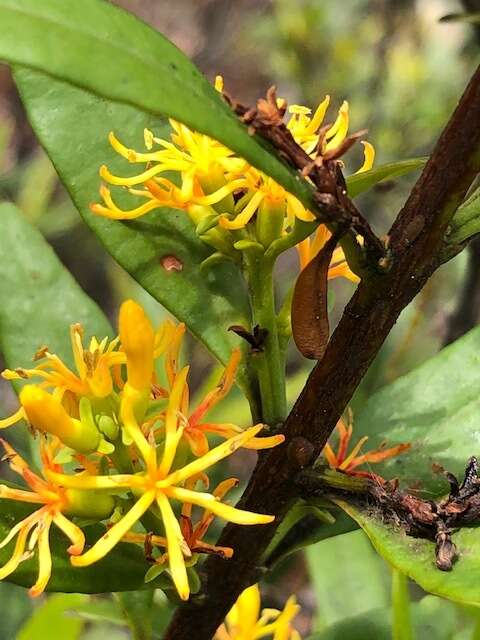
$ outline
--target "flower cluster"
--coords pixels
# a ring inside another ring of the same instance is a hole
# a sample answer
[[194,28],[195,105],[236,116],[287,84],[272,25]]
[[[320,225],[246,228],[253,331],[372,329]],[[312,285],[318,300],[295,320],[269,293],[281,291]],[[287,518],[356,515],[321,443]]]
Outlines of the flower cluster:
[[[170,120],[172,132],[169,140],[157,137],[149,129],[144,131],[145,152],[126,147],[112,131],[108,137],[114,150],[131,164],[143,165],[140,172],[127,177],[113,174],[104,164],[99,171],[104,183],[125,189],[137,199],[137,206],[126,210],[117,205],[109,187],[103,184],[100,191],[103,202],[91,205],[92,212],[105,217],[123,220],[134,219],[158,208],[167,207],[185,211],[194,223],[201,238],[223,255],[236,259],[236,250],[252,246],[265,251],[277,240],[293,232],[296,227],[310,223],[300,235],[297,243],[301,269],[315,256],[330,235],[325,226],[316,224],[316,218],[300,201],[272,179],[256,169],[216,140],[192,130],[183,124]],[[347,101],[343,103],[333,124],[325,125],[324,120],[330,100],[328,95],[312,115],[310,109],[295,104],[289,107],[290,118],[287,125],[297,143],[313,158],[319,155],[341,153],[347,137],[349,124],[349,110]],[[330,278],[342,276],[355,281],[356,277],[349,269],[340,248],[334,257]],[[371,143],[363,142],[365,159],[359,172],[369,170],[373,164],[375,152]],[[219,91],[223,89],[223,80],[217,76],[216,86]],[[307,237],[316,231],[318,235],[312,240]],[[279,99],[279,105],[286,106],[284,99]]]
[[[35,355],[36,365],[30,369],[5,370],[2,375],[7,379],[25,379],[29,381],[20,391],[20,408],[13,416],[0,421],[0,428],[9,427],[23,418],[28,422],[40,446],[41,476],[34,473],[27,463],[2,439],[6,460],[13,471],[22,477],[29,490],[0,485],[0,499],[9,499],[37,505],[38,509],[14,526],[0,547],[17,538],[11,559],[0,569],[0,579],[5,578],[38,548],[39,576],[30,593],[37,595],[45,589],[51,574],[52,564],[49,542],[49,529],[53,523],[72,541],[67,551],[74,566],[84,567],[104,558],[121,540],[141,545],[150,550],[146,559],[161,567],[167,566],[181,599],[188,599],[190,593],[186,567],[196,562],[198,553],[217,553],[227,558],[233,553],[231,549],[213,546],[203,539],[214,516],[242,525],[269,523],[274,517],[238,510],[221,500],[236,483],[235,479],[223,480],[211,494],[206,471],[241,447],[260,448],[272,447],[283,441],[283,436],[257,437],[263,428],[261,424],[245,429],[230,423],[216,424],[206,420],[207,412],[226,395],[232,386],[239,361],[239,352],[234,350],[219,383],[191,411],[189,405],[188,366],[179,366],[180,349],[185,327],[166,320],[156,331],[140,306],[129,299],[121,306],[119,321],[119,337],[113,340],[93,338],[85,348],[82,326],[76,324],[70,329],[75,371],[45,347]],[[76,517],[105,523],[105,533],[89,548],[85,550],[85,539]],[[202,507],[203,513],[196,524],[192,523],[192,507]],[[208,439],[210,433],[224,441],[211,449]],[[164,553],[158,555],[157,547],[164,548]]]
[[348,450],[353,433],[352,415],[350,413],[347,425],[342,418],[337,422],[336,429],[338,437],[338,442],[337,451],[336,453],[330,443],[326,443],[323,453],[330,467],[350,475],[372,478],[380,482],[385,481],[381,477],[371,471],[359,470],[358,467],[362,465],[375,464],[394,457],[403,453],[411,447],[410,443],[401,443],[393,447],[387,448],[384,441],[378,449],[361,453],[363,447],[368,440],[368,436],[363,436],[355,445],[350,452]]
[[261,609],[260,592],[257,583],[243,591],[228,614],[225,621],[217,631],[214,640],[255,640],[270,637],[274,640],[302,640],[299,634],[292,626],[292,621],[298,613],[300,609],[294,596],[290,597],[281,612],[275,609]]

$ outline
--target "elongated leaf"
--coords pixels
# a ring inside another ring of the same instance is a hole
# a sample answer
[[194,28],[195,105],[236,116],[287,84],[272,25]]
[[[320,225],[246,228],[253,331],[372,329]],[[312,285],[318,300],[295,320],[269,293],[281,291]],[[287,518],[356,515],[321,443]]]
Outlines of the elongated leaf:
[[463,242],[470,237],[480,232],[480,187],[474,191],[474,192],[459,208],[452,219],[450,232],[447,237],[447,242],[454,244]]
[[[193,226],[184,212],[167,208],[156,211],[141,219],[127,223],[105,219],[90,213],[89,204],[98,200],[100,180],[98,170],[101,164],[107,163],[113,172],[125,173],[127,163],[114,152],[107,140],[108,132],[113,129],[128,145],[139,148],[144,145],[143,132],[145,127],[152,129],[156,135],[169,135],[168,126],[164,119],[148,115],[131,107],[106,101],[79,89],[51,79],[39,73],[23,69],[16,72],[15,76],[32,124],[41,142],[50,156],[82,216],[116,260],[148,291],[174,315],[186,323],[194,335],[201,340],[220,361],[227,362],[233,345],[239,344],[240,340],[226,329],[232,324],[250,325],[250,314],[245,286],[237,269],[232,265],[216,266],[214,270],[201,271],[200,263],[212,252],[195,234]],[[165,270],[162,259],[174,255],[180,269]],[[132,197],[126,194],[125,198],[128,202]],[[244,388],[248,385],[242,377]],[[121,194],[117,201],[122,202]]]
[[308,548],[306,556],[318,607],[316,628],[320,629],[345,618],[346,606],[350,615],[358,614],[376,607],[384,607],[388,605],[388,593],[389,577],[384,564],[375,553],[365,535],[360,530],[335,537]]
[[[114,591],[132,591],[142,589],[163,588],[172,589],[172,584],[165,573],[152,582],[144,583],[144,577],[148,566],[142,549],[136,545],[121,543],[103,559],[91,566],[83,568],[75,568],[71,566],[67,549],[70,543],[63,534],[53,527],[50,536],[50,547],[52,551],[53,565],[52,576],[46,591],[73,593],[102,593]],[[0,539],[4,538],[13,525],[33,511],[31,507],[8,500],[0,501]],[[36,555],[21,563],[15,573],[8,577],[8,581],[28,588],[35,583],[38,571]],[[91,526],[84,528],[88,545],[94,542],[106,531],[100,526]],[[0,567],[10,558],[14,547],[14,540],[0,551]]]
[[107,2],[99,0],[42,0],[0,0],[0,21],[2,32],[0,39],[0,58],[39,70],[112,100],[136,106],[149,113],[171,116],[197,130],[218,139],[282,184],[290,191],[309,201],[311,189],[306,182],[269,152],[255,137],[249,136],[246,129],[207,80],[182,52],[160,34],[133,16]]
[[390,163],[379,166],[365,172],[352,175],[347,178],[348,194],[353,198],[364,192],[369,190],[377,184],[385,180],[394,179],[407,174],[422,167],[426,163],[427,157],[419,157]]
[[[149,113],[174,117],[200,132],[205,133],[221,141],[255,166],[274,178],[288,190],[298,196],[306,206],[310,206],[312,189],[298,174],[278,160],[275,154],[270,153],[267,145],[250,135],[218,94],[197,69],[175,46],[148,26],[124,11],[99,0],[85,0],[80,4],[74,0],[0,0],[0,23],[3,27],[0,42],[0,58],[36,69],[109,99],[134,105]],[[405,161],[393,169],[383,168],[351,178],[351,193],[355,195],[369,188],[381,179],[401,175],[412,169],[411,161]]]
[[440,571],[435,565],[435,544],[430,541],[409,537],[402,528],[385,523],[374,514],[336,499],[337,504],[343,508],[362,528],[368,536],[378,553],[390,564],[419,584],[425,591],[460,603],[480,605],[480,537],[478,528],[463,528],[452,536],[460,555],[451,572]]
[[76,322],[82,323],[85,327],[87,334],[100,336],[113,335],[110,325],[98,306],[84,293],[37,230],[33,228],[16,208],[8,203],[2,203],[0,210],[0,348],[9,367],[31,366],[33,355],[40,346],[46,344],[63,359],[73,365],[69,334],[69,324]]
[[468,457],[480,454],[480,398],[478,392],[480,384],[480,328],[476,328],[410,373],[379,391],[370,398],[354,421],[354,434],[356,439],[367,434],[370,438],[365,447],[369,449],[377,448],[384,439],[389,447],[402,442],[411,442],[412,448],[402,455],[375,465],[375,472],[387,478],[399,477],[403,486],[426,489],[427,496],[441,495],[449,490],[442,473],[438,473],[438,464],[462,478]]

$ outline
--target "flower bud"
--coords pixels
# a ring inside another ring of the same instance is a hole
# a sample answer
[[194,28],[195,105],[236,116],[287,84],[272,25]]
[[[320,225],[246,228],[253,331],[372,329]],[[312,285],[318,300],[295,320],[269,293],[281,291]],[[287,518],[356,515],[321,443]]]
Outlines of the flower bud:
[[28,420],[34,428],[42,432],[51,434],[59,438],[62,443],[80,453],[89,453],[96,450],[101,440],[100,434],[93,424],[85,424],[78,420],[71,418],[63,406],[51,395],[36,385],[26,385],[20,392],[20,400]]
[[132,300],[128,300],[121,305],[119,320],[119,333],[122,347],[126,355],[128,380],[129,385],[138,391],[149,391],[152,380],[154,361],[154,330],[142,307]]
[[93,520],[102,520],[110,517],[115,507],[115,501],[112,495],[98,491],[72,489],[66,489],[67,506],[65,510],[68,515]]
[[267,195],[260,204],[257,214],[256,223],[256,240],[266,248],[274,241],[278,239],[282,236],[283,227],[286,210],[286,206],[284,198],[274,198]]

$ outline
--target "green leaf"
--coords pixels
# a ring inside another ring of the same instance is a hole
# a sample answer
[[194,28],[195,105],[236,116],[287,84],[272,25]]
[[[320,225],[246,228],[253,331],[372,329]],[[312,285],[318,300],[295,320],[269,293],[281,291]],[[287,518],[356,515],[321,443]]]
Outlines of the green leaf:
[[102,597],[93,597],[76,606],[75,613],[81,618],[90,622],[106,623],[121,627],[127,627],[128,624],[123,615],[118,602],[111,597],[106,598]]
[[451,572],[440,571],[435,564],[435,542],[408,536],[403,528],[386,523],[373,513],[340,500],[335,500],[336,504],[343,508],[347,514],[354,518],[367,535],[378,553],[391,565],[412,579],[425,591],[459,603],[480,605],[480,538],[478,528],[464,528],[453,534],[452,538],[460,555]]
[[86,598],[79,594],[59,594],[49,598],[38,608],[16,636],[17,640],[43,640],[47,638],[50,640],[79,640],[84,623],[81,619],[72,615],[72,610],[83,603]]
[[[308,637],[308,640],[391,640],[392,636],[391,622],[392,618],[391,610],[387,608],[375,608],[363,613],[353,616],[349,616],[320,632]],[[450,640],[459,636],[455,635],[463,625],[460,615],[453,605],[439,598],[432,596],[425,596],[420,602],[412,605],[412,614],[415,633],[417,639],[431,638],[435,640]],[[471,628],[472,624],[467,625]]]
[[[0,0],[0,22],[2,29],[0,40],[0,58],[44,72],[108,99],[136,106],[146,112],[173,117],[194,129],[218,139],[258,168],[274,178],[288,190],[310,204],[312,191],[310,186],[266,148],[256,137],[250,135],[213,87],[186,56],[159,33],[130,14],[106,2],[98,0],[41,0]],[[80,118],[73,125],[81,124]]]
[[97,305],[88,297],[61,263],[51,248],[36,229],[32,227],[17,209],[9,203],[2,203],[0,207],[0,279],[1,283],[0,304],[0,349],[9,367],[31,366],[33,356],[40,346],[46,345],[69,364],[73,364],[69,333],[69,324],[77,322],[83,323],[87,334],[100,336],[113,335],[109,323]]
[[[357,528],[357,524],[340,510],[335,509],[334,504],[330,505],[334,510],[334,516],[329,508],[323,512],[318,513],[318,507],[303,503],[303,501],[298,501],[292,507],[278,528],[264,555],[264,564],[270,569],[282,561],[291,554],[295,552],[329,538],[347,533]],[[331,523],[326,520],[332,518]]]
[[376,167],[368,171],[351,175],[346,179],[349,195],[352,199],[362,193],[367,191],[382,181],[396,178],[407,174],[424,166],[428,158],[424,157],[419,157],[386,164]]
[[[148,565],[142,549],[136,545],[121,542],[104,558],[93,565],[83,568],[75,568],[71,566],[67,549],[70,543],[64,535],[54,526],[50,533],[50,547],[52,552],[53,566],[52,575],[46,591],[70,593],[105,593],[159,588],[172,590],[172,583],[166,574],[147,584],[143,580]],[[0,539],[4,538],[12,527],[32,512],[32,507],[8,500],[0,501]],[[38,571],[36,552],[33,557],[21,563],[18,568],[7,580],[24,587],[30,587],[35,583]],[[99,524],[84,528],[87,544],[92,544],[106,531]],[[11,541],[5,548],[0,549],[0,567],[11,557],[15,541]]]
[[[127,223],[105,219],[90,213],[89,204],[99,200],[98,192],[100,181],[98,170],[101,164],[107,163],[113,172],[125,171],[125,161],[114,152],[107,140],[109,130],[115,130],[125,143],[133,147],[143,145],[143,131],[146,126],[160,136],[167,131],[166,120],[148,115],[131,107],[106,101],[86,92],[38,73],[25,69],[16,71],[15,78],[28,112],[31,123],[85,221],[98,236],[110,254],[155,298],[180,320],[185,322],[193,334],[202,341],[219,360],[225,363],[228,359],[233,345],[241,344],[239,338],[227,330],[231,324],[250,325],[250,312],[245,285],[236,266],[230,263],[203,272],[200,265],[212,252],[196,235],[193,225],[184,212],[171,209],[161,209],[138,220]],[[180,271],[167,271],[162,265],[162,257],[175,256],[183,267]],[[248,395],[248,385],[244,371],[239,380]]]
[[375,553],[368,541],[360,530],[331,538],[307,549],[306,556],[318,608],[316,628],[321,629],[345,618],[345,607],[348,602],[348,612],[353,615],[367,611],[375,607],[383,607],[388,605],[389,597],[388,585],[389,581],[385,566]]
[[128,624],[132,631],[134,640],[151,640],[152,636],[152,612],[154,591],[129,591],[117,594],[117,598]]
[[403,442],[411,442],[411,449],[401,455],[376,465],[374,471],[388,479],[398,476],[403,486],[424,489],[428,498],[448,492],[448,486],[442,473],[434,473],[438,465],[462,478],[468,458],[480,452],[480,430],[479,426],[480,400],[478,389],[480,385],[480,328],[476,328],[413,371],[385,387],[370,397],[354,420],[354,436],[356,440],[365,435],[370,436],[364,450],[375,449],[385,440],[388,447]]
[[451,222],[450,229],[446,239],[449,244],[458,244],[463,242],[470,237],[480,232],[480,187],[473,192],[473,193],[457,210]]

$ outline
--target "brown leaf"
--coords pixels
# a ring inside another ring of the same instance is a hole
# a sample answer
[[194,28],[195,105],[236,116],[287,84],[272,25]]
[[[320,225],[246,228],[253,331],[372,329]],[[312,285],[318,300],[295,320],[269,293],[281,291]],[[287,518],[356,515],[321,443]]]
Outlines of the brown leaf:
[[295,343],[300,352],[307,358],[319,360],[323,357],[329,338],[329,325],[327,307],[327,278],[329,265],[338,239],[336,236],[332,236],[311,262],[302,270],[295,285],[292,303],[292,332]]

